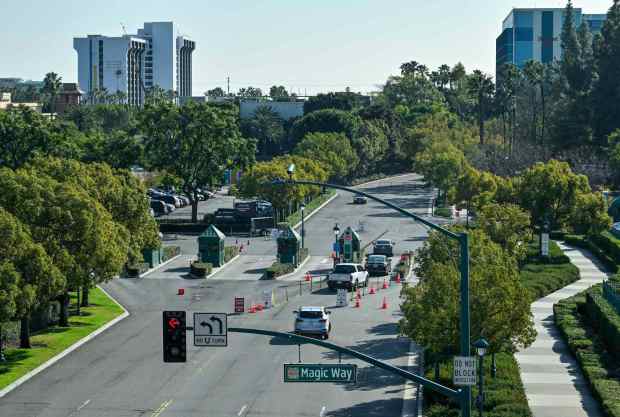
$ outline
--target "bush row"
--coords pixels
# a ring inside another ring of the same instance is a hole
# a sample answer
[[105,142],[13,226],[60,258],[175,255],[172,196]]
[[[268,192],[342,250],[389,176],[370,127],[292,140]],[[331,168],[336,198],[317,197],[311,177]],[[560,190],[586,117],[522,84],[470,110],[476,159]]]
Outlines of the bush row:
[[149,264],[144,262],[140,262],[142,263],[135,263],[130,265],[126,265],[125,270],[126,275],[129,277],[137,277],[141,274],[145,272],[149,269]]
[[207,263],[196,261],[191,263],[190,268],[190,274],[195,277],[201,278],[205,277],[211,273],[213,268],[211,263]]
[[438,217],[452,218],[452,209],[448,207],[439,207],[434,209],[434,215]]
[[539,245],[538,241],[528,246],[528,255],[525,263],[520,270],[520,278],[522,283],[531,295],[531,299],[534,300],[541,298],[559,289],[576,281],[580,278],[579,269],[571,263],[569,258],[563,254],[558,245],[554,241],[549,241],[549,257],[545,258],[538,256]]
[[620,362],[620,316],[616,310],[602,294],[602,286],[599,285],[586,292],[585,314],[588,316],[588,321],[595,330],[611,354],[615,356],[616,360]]
[[[489,416],[514,417],[531,417],[532,415],[527,402],[519,372],[519,368],[512,354],[499,352],[496,356],[497,374],[495,378],[491,378],[491,362],[490,357],[485,358],[484,375],[485,388],[484,415]],[[460,416],[458,404],[450,401],[443,395],[430,390],[424,390],[425,406],[424,417],[456,417]],[[441,363],[440,368],[440,379],[435,382],[452,387],[452,361],[448,360]],[[425,372],[427,379],[434,379],[434,371],[432,367]],[[478,392],[476,387],[472,387],[472,399],[476,398]]]
[[264,279],[274,279],[280,276],[293,272],[295,268],[293,264],[276,262],[266,269],[264,275]]
[[[620,364],[611,355],[607,353],[598,335],[589,327],[585,318],[580,313],[589,302],[585,302],[584,292],[561,301],[554,305],[554,314],[555,322],[577,360],[583,373],[604,413],[608,417],[620,417],[620,381],[612,376]],[[587,291],[589,293],[600,289],[600,284]]]

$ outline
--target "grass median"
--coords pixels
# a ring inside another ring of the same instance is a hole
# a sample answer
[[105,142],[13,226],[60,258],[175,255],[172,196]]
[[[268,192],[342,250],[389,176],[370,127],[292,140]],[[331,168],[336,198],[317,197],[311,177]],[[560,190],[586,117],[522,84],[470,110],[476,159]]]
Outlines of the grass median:
[[[306,218],[315,210],[322,204],[337,193],[333,190],[329,190],[322,194],[321,194],[309,202],[305,207],[305,216]],[[290,215],[286,218],[286,222],[292,226],[296,224],[301,221],[301,211],[299,210]]]
[[[44,363],[70,346],[123,313],[123,309],[119,306],[100,289],[95,288],[90,291],[89,301],[91,306],[81,308],[81,316],[73,315],[69,317],[70,327],[65,327],[54,326],[33,334],[31,338],[32,349],[8,348],[5,353],[7,361],[0,364],[0,390],[32,370]],[[75,303],[75,294],[72,294],[72,303]]]

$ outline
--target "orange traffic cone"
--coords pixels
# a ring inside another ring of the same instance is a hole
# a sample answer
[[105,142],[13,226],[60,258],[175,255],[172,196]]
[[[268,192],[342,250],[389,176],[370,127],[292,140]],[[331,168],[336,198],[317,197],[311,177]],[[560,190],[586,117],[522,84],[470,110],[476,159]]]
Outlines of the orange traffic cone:
[[400,273],[397,273],[396,276],[396,280],[395,280],[397,284],[400,284],[401,282]]
[[388,287],[388,285],[385,279],[383,282],[382,289],[387,289]]
[[388,308],[388,306],[387,301],[385,296],[383,299],[383,301],[381,307],[381,309],[385,309],[384,310]]
[[251,305],[248,310],[249,313],[256,313],[256,309],[255,305]]
[[361,299],[361,294],[359,289],[357,289],[356,293],[356,297],[357,299]]
[[356,298],[355,307],[356,308],[360,308],[361,304],[361,303],[359,298]]
[[369,294],[373,295],[371,294],[375,294],[375,288],[373,287],[371,287],[369,293]]
[[305,275],[305,281],[311,281],[311,276],[309,272],[308,271]]

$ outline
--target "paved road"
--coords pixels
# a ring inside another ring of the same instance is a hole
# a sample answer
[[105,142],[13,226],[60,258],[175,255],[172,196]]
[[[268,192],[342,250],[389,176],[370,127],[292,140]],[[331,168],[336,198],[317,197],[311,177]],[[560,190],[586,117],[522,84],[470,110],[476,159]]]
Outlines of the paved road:
[[[163,364],[161,348],[161,310],[166,309],[231,312],[233,296],[244,296],[253,303],[260,301],[263,293],[275,291],[279,306],[270,311],[231,317],[231,324],[288,331],[292,329],[292,310],[300,305],[335,305],[335,295],[320,288],[309,294],[308,284],[303,283],[300,297],[298,281],[260,281],[248,269],[258,269],[255,263],[244,266],[242,258],[236,262],[247,276],[231,272],[211,280],[193,280],[186,276],[188,257],[195,253],[194,239],[186,239],[183,257],[142,279],[118,279],[104,286],[132,313],[129,317],[24,384],[0,400],[0,416],[15,417],[108,417],[287,416],[399,416],[403,405],[403,380],[387,373],[361,364],[360,381],[355,385],[311,384],[285,384],[281,382],[283,362],[297,362],[297,348],[260,336],[232,334],[227,348],[189,348],[188,364]],[[396,323],[398,319],[398,288],[393,287],[376,295],[363,297],[361,308],[334,308],[334,342],[403,365],[409,343],[396,337]],[[362,238],[368,241],[387,230],[386,236],[397,241],[397,252],[418,247],[426,234],[425,229],[373,203],[363,206],[349,205],[351,197],[343,194],[308,222],[307,244],[313,256],[310,266],[317,269],[329,251],[334,221],[342,227],[366,222]],[[366,186],[368,190],[422,214],[426,213],[430,191],[423,188],[413,175],[390,181],[383,181]],[[303,362],[324,362],[338,360],[331,352],[318,347],[302,346]],[[268,253],[270,242],[254,240],[248,256],[260,256]],[[387,311],[379,308],[384,295],[389,305]],[[186,296],[176,296],[176,290],[181,286],[186,289]]]

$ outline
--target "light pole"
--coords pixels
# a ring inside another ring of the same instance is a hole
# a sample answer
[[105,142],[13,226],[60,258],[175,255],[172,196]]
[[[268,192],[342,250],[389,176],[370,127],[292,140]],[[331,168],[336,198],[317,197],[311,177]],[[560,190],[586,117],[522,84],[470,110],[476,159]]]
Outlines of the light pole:
[[336,259],[339,258],[339,254],[338,239],[340,233],[340,229],[339,228],[338,223],[336,223],[333,229],[334,234],[335,238],[334,249],[335,254],[334,259],[334,266],[337,264]]
[[304,218],[305,204],[302,203],[300,207],[301,215],[301,242],[302,250],[304,247],[305,227],[304,222]]
[[[469,259],[468,234],[464,232],[456,233],[442,227],[426,219],[408,211],[392,203],[375,196],[362,191],[336,184],[325,183],[316,181],[298,180],[293,180],[294,165],[291,165],[287,171],[289,176],[289,180],[275,179],[270,185],[309,185],[326,187],[343,190],[352,193],[361,195],[389,207],[403,215],[425,225],[450,239],[458,241],[460,248],[460,261],[459,265],[460,279],[460,354],[463,356],[470,356],[471,343],[470,338],[470,313],[469,290]],[[468,386],[464,386],[459,390],[460,394],[461,417],[471,417],[471,388]]]
[[483,363],[483,359],[490,344],[483,338],[481,338],[474,342],[474,346],[479,357],[479,370],[478,385],[479,391],[478,395],[476,399],[476,403],[478,407],[479,413],[479,417],[483,417],[483,405],[484,401],[483,384],[484,367]]

